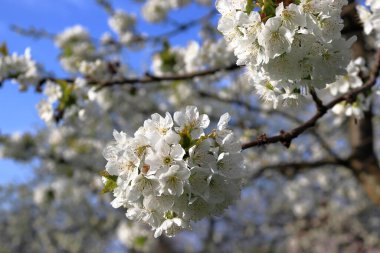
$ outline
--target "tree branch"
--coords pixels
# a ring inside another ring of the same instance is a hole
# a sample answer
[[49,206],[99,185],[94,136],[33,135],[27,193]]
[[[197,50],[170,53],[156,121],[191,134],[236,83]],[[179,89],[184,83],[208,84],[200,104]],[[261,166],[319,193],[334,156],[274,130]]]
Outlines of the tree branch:
[[[173,37],[178,35],[192,28],[196,25],[209,20],[218,13],[214,7],[212,10],[203,16],[189,21],[184,23],[177,23],[173,29],[158,35],[146,36],[138,35],[131,39],[131,42],[136,43],[147,42],[151,42],[156,43],[165,40],[169,37]],[[56,39],[57,34],[52,33],[45,30],[33,27],[27,28],[22,27],[12,24],[11,29],[15,32],[23,36],[30,37],[37,39]],[[114,11],[113,7],[105,0],[97,0],[98,4],[104,8],[108,14],[113,15]],[[122,45],[117,41],[112,40],[112,43],[117,46],[122,47]],[[91,38],[95,42],[99,40],[95,38]]]
[[323,102],[322,101],[318,96],[315,90],[313,89],[311,89],[310,92],[311,95],[318,111],[323,110],[324,108]]
[[[190,80],[199,77],[203,77],[212,75],[216,74],[220,72],[224,72],[234,71],[240,69],[240,66],[233,64],[232,65],[224,67],[215,68],[188,73],[175,75],[158,76],[147,74],[143,77],[129,78],[125,78],[117,80],[111,80],[103,82],[99,82],[95,80],[87,79],[88,85],[97,87],[95,91],[99,91],[107,87],[115,86],[130,85],[134,86],[138,84],[146,84],[158,82]],[[65,81],[69,83],[74,83],[76,79],[68,78],[58,78],[49,76],[51,77],[45,77],[39,80],[36,89],[39,92],[41,92],[41,88],[44,83],[48,81],[56,82],[59,81]]]
[[292,177],[298,173],[306,170],[320,167],[330,165],[340,165],[349,168],[346,162],[342,162],[342,160],[328,159],[321,159],[323,160],[311,161],[307,161],[295,162],[285,163],[266,165],[261,167],[252,175],[251,180],[252,180],[256,179],[260,177],[268,170],[275,170],[288,177]]
[[286,112],[278,110],[268,110],[260,107],[254,106],[247,102],[234,98],[227,98],[221,97],[216,94],[211,93],[204,91],[199,91],[198,93],[200,97],[209,98],[219,101],[224,103],[233,104],[243,107],[249,111],[252,112],[262,113],[271,114],[275,115],[276,114],[285,118],[289,119],[289,120],[298,124],[302,123],[302,121],[296,117]]
[[[301,124],[304,122],[295,116],[284,111],[276,110],[269,110],[259,107],[254,106],[247,102],[235,98],[227,98],[221,97],[216,94],[211,93],[204,91],[199,91],[198,93],[201,97],[210,98],[224,103],[235,104],[244,108],[251,112],[268,114],[269,115],[277,115],[282,117],[296,124]],[[314,136],[314,137],[325,151],[332,157],[337,160],[341,160],[340,158],[328,144],[317,131],[311,131],[310,134]]]
[[191,20],[185,23],[178,23],[174,29],[163,33],[158,35],[154,35],[147,37],[142,37],[144,36],[132,38],[132,42],[159,42],[167,38],[168,37],[173,37],[182,33],[192,28],[196,25],[209,20],[218,13],[214,7],[210,12],[203,16],[199,18]]
[[[176,75],[158,76],[148,74],[147,73],[145,77],[125,79],[106,82],[100,84],[96,89],[96,92],[104,88],[112,86],[117,86],[129,84],[145,84],[157,82],[172,81],[178,81],[189,80],[193,79],[197,77],[202,77],[216,74],[217,73],[225,71],[232,71],[237,70],[241,67],[234,64],[224,67],[215,68],[188,73]],[[98,84],[98,83],[90,81],[90,85],[94,85]]]
[[[318,120],[324,116],[328,111],[341,102],[346,101],[351,104],[361,92],[362,93],[368,90],[373,87],[376,83],[377,76],[379,75],[380,69],[380,49],[376,55],[375,63],[368,79],[364,85],[338,97],[329,103],[324,106],[320,100],[316,102],[318,109],[314,116],[299,126],[287,132],[281,131],[279,135],[268,137],[265,135],[260,136],[257,140],[243,144],[242,147],[243,150],[253,147],[263,145],[280,142],[286,147],[290,146],[293,139],[297,138],[297,137],[308,129],[315,126]],[[316,99],[317,97],[313,98]]]

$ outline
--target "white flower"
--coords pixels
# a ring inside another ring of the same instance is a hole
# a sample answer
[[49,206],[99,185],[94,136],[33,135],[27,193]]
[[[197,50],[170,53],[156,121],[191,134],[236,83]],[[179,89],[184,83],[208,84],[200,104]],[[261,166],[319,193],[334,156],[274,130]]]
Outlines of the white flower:
[[259,44],[265,48],[266,56],[272,59],[286,52],[290,52],[293,39],[292,31],[282,25],[282,22],[280,18],[274,17],[276,18],[271,18],[267,21],[262,30],[258,38]]
[[216,160],[215,156],[211,153],[209,152],[211,148],[211,143],[209,140],[205,140],[201,142],[201,143],[190,148],[189,153],[189,163],[191,167],[198,166],[209,169],[211,168],[215,168],[216,166]]
[[188,106],[187,105],[186,110],[177,112],[174,113],[174,120],[179,126],[179,128],[175,129],[179,132],[191,133],[190,134],[193,139],[194,138],[199,138],[203,133],[203,129],[207,128],[210,122],[209,117],[205,114],[199,114],[198,109],[194,106]]
[[366,4],[369,8],[369,9],[363,6],[359,5],[357,5],[357,9],[361,22],[363,23],[364,31],[366,34],[372,36],[374,40],[374,46],[379,47],[380,47],[380,5],[378,1],[368,0],[366,0]]
[[28,84],[37,84],[38,81],[41,75],[41,71],[39,67],[33,59],[32,61],[30,48],[26,48],[24,54],[25,55],[19,55],[15,53],[6,56],[0,57],[0,80],[10,79],[15,82],[19,83],[21,89],[26,89]]
[[183,194],[184,188],[184,187],[190,176],[190,172],[188,168],[182,168],[178,165],[172,165],[167,172],[164,173],[160,175],[159,179],[160,185],[160,194],[176,195],[179,196]]
[[189,3],[189,0],[170,0],[166,1],[156,0],[147,0],[145,4],[142,9],[143,18],[150,22],[157,22],[161,21],[166,18],[168,12],[172,9],[176,9]]
[[268,56],[264,53],[265,49],[264,47],[260,45],[258,41],[256,39],[253,43],[250,39],[246,39],[244,38],[238,41],[240,47],[236,47],[234,51],[235,55],[238,57],[237,64],[240,65],[246,65],[251,64],[255,66],[258,66],[264,62],[268,62],[269,60]]
[[[108,180],[115,180],[113,192],[114,198],[111,204],[114,208],[124,207],[128,209],[126,215],[131,220],[142,221],[150,225],[155,231],[156,237],[164,233],[170,237],[188,227],[189,221],[198,220],[207,216],[220,214],[239,197],[244,170],[243,158],[240,152],[241,147],[233,133],[227,126],[231,116],[227,113],[220,118],[217,128],[207,134],[203,133],[210,123],[207,114],[200,115],[197,108],[189,105],[185,110],[174,113],[174,123],[169,113],[164,117],[154,113],[151,118],[144,122],[144,126],[139,128],[132,137],[122,132],[113,131],[115,140],[105,148],[103,154],[107,161],[106,170],[111,177],[102,182],[107,185]],[[170,140],[176,140],[173,144]]]
[[266,102],[271,103],[272,103],[274,108],[277,108],[278,105],[280,100],[280,96],[282,93],[279,88],[278,89],[274,83],[275,82],[270,82],[268,79],[263,77],[264,78],[259,78],[254,86],[260,98]]
[[350,88],[356,88],[361,87],[363,83],[362,79],[358,76],[360,72],[361,68],[363,68],[362,58],[358,58],[357,60],[353,61],[351,61],[347,68],[347,74],[342,76],[339,76],[336,81],[334,83],[327,85],[330,90],[331,94],[335,96],[339,93],[343,94],[347,92]]
[[370,6],[373,10],[377,10],[380,9],[380,2],[376,0],[366,0],[365,4],[368,6]]
[[179,136],[172,130],[173,124],[172,116],[168,113],[167,112],[164,119],[161,115],[160,115],[156,113],[151,116],[151,119],[146,120],[144,123],[144,128],[148,130],[147,135],[155,145],[162,137],[169,144],[173,144],[178,143],[179,139]]
[[170,145],[165,142],[161,140],[156,146],[156,153],[149,153],[146,158],[146,162],[149,166],[149,174],[165,172],[171,166],[175,164],[180,164],[183,159],[185,152],[181,145],[177,144]]
[[220,117],[219,123],[218,121],[217,125],[217,129],[220,131],[224,130],[226,129],[228,124],[231,119],[231,117],[229,113],[226,113],[224,114]]
[[132,248],[140,252],[152,252],[157,245],[157,243],[154,239],[147,226],[141,224],[135,223],[129,224],[123,221],[118,225],[116,233],[118,240],[120,240],[122,244],[126,245],[128,248]]
[[340,103],[335,105],[332,109],[332,112],[338,115],[344,116],[344,115],[348,117],[352,116],[358,119],[360,119],[364,117],[364,111],[367,111],[369,107],[370,101],[370,99],[365,97],[364,96],[363,94],[359,94],[356,99],[357,100],[352,103],[348,103],[344,101]]
[[135,19],[136,19],[134,15],[130,15],[120,10],[116,10],[113,15],[109,18],[108,23],[111,28],[117,33],[120,35],[127,32],[132,29],[135,23]]
[[153,176],[149,175],[144,175],[146,174],[142,173],[140,174],[139,174],[133,179],[131,183],[129,201],[136,201],[141,195],[146,196],[152,195],[157,191],[159,187],[159,183],[157,179]]
[[319,23],[318,23],[321,29],[321,35],[325,42],[330,42],[334,39],[339,39],[341,36],[340,32],[343,28],[343,24],[341,18],[338,16],[334,16],[332,17],[328,15],[321,15],[317,18],[319,18]]
[[158,237],[163,233],[161,232],[165,231],[166,235],[170,237],[174,236],[179,231],[187,227],[187,225],[182,219],[178,218],[173,218],[165,220],[155,231],[154,237]]
[[285,9],[283,2],[281,2],[276,9],[276,16],[277,16],[281,17],[283,24],[283,26],[288,28],[292,30],[299,27],[305,27],[306,25],[306,17],[302,12],[301,14],[301,9],[298,5],[294,4],[290,4]]
[[246,2],[245,0],[217,0],[216,3],[216,9],[223,15],[227,15],[236,11],[236,10],[243,11],[245,10]]
[[367,34],[370,34],[373,30],[374,28],[372,20],[372,14],[366,7],[359,5],[357,5],[356,8],[360,19],[363,24],[364,28],[364,32]]
[[240,28],[239,26],[239,30],[243,33],[244,37],[250,40],[250,41],[254,41],[258,36],[262,29],[263,25],[260,15],[256,12],[251,12],[248,17],[245,13],[241,13],[241,23],[242,23]]
[[50,103],[54,103],[55,102],[62,97],[62,92],[61,87],[57,84],[51,81],[47,81],[45,84],[44,94],[47,96],[48,96],[48,100]]
[[61,33],[56,36],[55,41],[56,45],[61,48],[63,48],[72,43],[75,41],[85,41],[89,40],[89,35],[86,29],[79,25],[75,25],[75,26],[67,28]]
[[235,167],[243,167],[243,157],[241,153],[221,153],[218,157],[217,165],[217,170],[216,172],[223,176],[230,178],[235,178],[233,179],[239,178],[243,175],[243,171],[242,170],[238,171],[236,171]]
[[51,123],[53,119],[54,113],[53,107],[52,106],[49,102],[45,100],[41,100],[37,105],[37,109],[39,114],[41,118],[42,119],[47,123]]
[[168,6],[162,1],[147,1],[145,5],[143,6],[142,10],[142,14],[145,20],[149,21],[150,22],[158,22],[166,18],[166,17],[168,10]]
[[186,71],[191,73],[191,72],[195,71],[200,67],[198,66],[202,65],[201,60],[199,57],[200,51],[201,49],[198,43],[194,41],[191,41],[188,45],[185,52],[184,58],[184,62],[186,67]]

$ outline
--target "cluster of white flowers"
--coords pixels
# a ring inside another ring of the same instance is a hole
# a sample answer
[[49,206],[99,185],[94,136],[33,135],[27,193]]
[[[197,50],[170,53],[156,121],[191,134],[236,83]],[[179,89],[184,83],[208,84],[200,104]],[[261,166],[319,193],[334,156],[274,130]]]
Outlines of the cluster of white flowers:
[[30,50],[28,47],[25,51],[24,55],[17,55],[15,52],[11,55],[0,56],[0,81],[8,79],[12,79],[12,81],[19,83],[21,89],[25,89],[28,84],[36,84],[41,76],[41,71],[39,67],[36,62],[32,60]]
[[364,58],[360,57],[355,60],[352,60],[348,66],[347,67],[347,74],[343,75],[337,77],[337,79],[334,83],[328,84],[328,88],[329,88],[332,95],[335,96],[340,93],[341,94],[343,94],[347,92],[351,88],[357,88],[363,85],[363,82],[359,75],[360,73],[364,75],[365,77],[368,73],[368,70],[365,65],[365,61]]
[[57,84],[49,80],[45,83],[44,88],[44,93],[47,97],[47,99],[42,99],[37,105],[37,109],[41,119],[45,121],[46,123],[50,123],[53,121],[54,117],[54,107],[53,109],[54,103],[56,103],[62,96],[62,92],[61,87]]
[[113,15],[109,18],[108,23],[111,28],[119,37],[121,43],[125,45],[129,45],[132,41],[135,36],[135,27],[136,19],[135,15],[131,15],[121,10],[116,10]]
[[238,58],[237,64],[246,65],[250,76],[260,95],[268,102],[272,102],[275,108],[280,102],[285,103],[297,101],[309,87],[321,89],[327,84],[335,81],[336,75],[344,74],[350,59],[350,53],[349,48],[355,39],[346,40],[340,35],[343,27],[343,22],[340,16],[342,7],[347,4],[347,0],[309,0],[293,1],[288,5],[283,1],[263,1],[261,9],[248,5],[246,0],[217,0],[216,7],[222,15],[218,24],[218,28]]
[[[360,57],[355,60],[351,61],[347,68],[347,75],[337,76],[337,81],[333,83],[328,85],[328,87],[332,95],[343,94],[347,92],[351,89],[357,88],[363,85],[363,82],[359,75],[361,74],[367,77],[368,73],[368,69],[365,65],[365,59]],[[369,99],[362,94],[359,94],[354,102],[350,103],[344,101],[336,105],[332,108],[332,112],[339,115],[353,116],[357,118],[363,118],[363,111],[368,110],[369,103]]]
[[358,119],[359,119],[363,118],[364,114],[365,113],[363,112],[368,110],[370,104],[370,100],[362,94],[359,94],[354,102],[349,103],[349,102],[344,101],[336,105],[332,108],[332,112],[338,115],[344,115],[349,116],[347,117],[353,116]]
[[[159,22],[163,20],[167,17],[167,15],[170,10],[177,9],[186,5],[190,3],[192,1],[188,0],[169,0],[165,1],[157,0],[147,0],[145,4],[142,9],[142,14],[145,20],[149,21],[150,22]],[[211,2],[211,0],[196,0],[197,3],[205,5],[209,5]]]
[[75,25],[77,26],[70,27],[66,29],[61,33],[56,36],[55,41],[56,46],[62,50],[62,54],[60,56],[60,60],[63,67],[66,70],[74,73],[79,72],[79,68],[82,61],[95,61],[95,49],[90,37],[86,29],[79,25]]
[[93,61],[82,61],[80,62],[78,71],[85,77],[89,78],[89,79],[100,83],[104,81],[104,82],[109,81],[113,79],[123,78],[125,75],[127,71],[124,65],[120,64],[117,62],[109,62],[99,59],[97,59]]
[[153,58],[152,69],[154,74],[162,76],[162,75],[175,73],[180,74],[189,73],[206,69],[221,67],[231,64],[236,60],[235,56],[233,55],[233,51],[228,48],[224,40],[215,41],[207,40],[201,45],[195,41],[190,41],[186,47],[173,47],[166,49],[166,51],[156,54]]
[[164,118],[158,114],[153,114],[135,133],[132,137],[123,132],[114,131],[115,141],[104,150],[104,156],[107,161],[106,170],[109,176],[103,177],[106,188],[112,179],[115,185],[113,192],[115,198],[111,203],[114,208],[123,207],[128,209],[126,214],[129,219],[148,223],[155,231],[154,237],[158,237],[164,232],[169,236],[175,235],[178,231],[190,227],[190,221],[196,221],[208,216],[221,214],[232,203],[239,198],[244,168],[243,158],[240,144],[231,130],[226,128],[230,117],[228,113],[222,115],[216,128],[207,134],[203,131],[209,126],[210,120],[206,114],[200,114],[197,108],[189,105],[185,110],[174,112],[174,118],[167,112]]
[[357,5],[357,10],[360,18],[363,24],[365,34],[374,36],[374,43],[375,47],[380,47],[380,2],[377,0],[367,0],[365,1],[366,7],[361,5]]
[[121,243],[128,247],[129,249],[133,249],[139,252],[153,252],[157,246],[157,242],[154,238],[152,234],[147,226],[139,223],[133,223],[129,224],[124,221],[120,223],[117,229],[117,236]]
[[[62,50],[60,57],[60,61],[64,69],[72,73],[77,73],[96,81],[100,82],[118,78],[126,73],[123,65],[118,61],[107,61],[105,55],[113,53],[107,51],[103,52],[95,47],[88,32],[81,26],[77,25],[72,27],[67,28],[63,32],[56,36],[55,41],[56,45]],[[119,23],[126,20],[125,18],[121,21],[121,16],[125,13],[116,12],[115,17],[110,19],[110,24],[115,30],[125,30],[127,25]],[[107,34],[106,37],[110,37]]]

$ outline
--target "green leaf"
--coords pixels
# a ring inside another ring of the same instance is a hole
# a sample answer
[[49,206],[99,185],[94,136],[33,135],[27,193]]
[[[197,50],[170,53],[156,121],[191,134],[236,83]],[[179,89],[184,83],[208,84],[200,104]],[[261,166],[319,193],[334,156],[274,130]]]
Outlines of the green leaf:
[[63,50],[62,56],[65,57],[71,57],[73,55],[73,51],[71,46],[66,46]]
[[245,10],[247,14],[251,13],[255,6],[254,1],[255,0],[247,0],[246,9],[247,10]]
[[62,96],[59,101],[58,109],[62,111],[66,108],[76,103],[76,97],[73,93],[74,87],[75,86],[69,83],[64,80],[57,80],[56,83],[60,85],[62,92]]
[[3,42],[0,46],[0,54],[5,57],[6,56],[8,56],[9,55],[8,48],[5,42]]
[[163,49],[159,54],[159,56],[162,62],[161,70],[164,72],[168,72],[172,71],[176,63],[177,63],[176,54],[170,50],[170,44],[166,41],[164,41],[163,45]]
[[180,133],[180,137],[181,137],[179,144],[181,145],[184,150],[188,150],[191,146],[192,142],[191,136],[189,131],[184,131]]
[[108,179],[107,180],[104,186],[104,187],[101,192],[103,194],[110,192],[111,192],[117,187],[117,183],[115,181]]
[[47,196],[46,195],[48,202],[49,202],[53,201],[55,198],[55,194],[53,190],[51,189],[49,189],[46,194]]
[[147,237],[145,236],[141,236],[137,237],[134,241],[134,245],[135,245],[140,248],[144,247],[145,244],[147,240]]
[[101,192],[102,194],[106,193],[111,192],[117,187],[117,178],[119,177],[112,175],[110,175],[107,171],[103,170],[104,171],[99,172],[99,175],[106,178],[106,182],[104,186],[104,187]]

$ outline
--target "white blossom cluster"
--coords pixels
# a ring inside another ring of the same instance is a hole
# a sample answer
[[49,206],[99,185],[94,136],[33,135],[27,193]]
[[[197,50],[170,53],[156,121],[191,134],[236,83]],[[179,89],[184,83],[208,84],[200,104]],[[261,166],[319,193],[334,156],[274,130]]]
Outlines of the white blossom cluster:
[[[60,61],[64,69],[72,73],[77,73],[92,80],[95,80],[99,82],[106,81],[124,76],[125,72],[124,66],[115,62],[105,60],[102,53],[98,51],[92,41],[88,32],[81,26],[77,25],[72,27],[66,28],[63,32],[56,36],[55,41],[56,45],[62,50],[60,57]],[[118,16],[110,20],[110,24],[115,29],[125,29],[125,24],[123,28],[119,21],[121,19],[119,14],[114,14]]]
[[365,77],[368,73],[368,70],[365,65],[365,61],[364,58],[360,57],[354,60],[351,60],[350,64],[347,67],[347,74],[343,75],[337,77],[337,79],[334,83],[328,84],[328,88],[329,88],[332,95],[335,96],[339,94],[343,94],[349,91],[349,89],[353,88],[357,88],[363,85],[363,82],[359,75],[360,73],[364,75]]
[[170,0],[166,1],[156,0],[147,0],[142,9],[142,14],[145,20],[149,21],[150,22],[159,22],[163,20],[167,17],[167,14],[170,10],[179,8],[189,3],[189,0]]
[[332,108],[332,112],[338,115],[344,115],[348,117],[352,116],[358,119],[360,119],[364,117],[364,111],[368,111],[370,104],[370,99],[369,99],[362,94],[359,94],[354,102],[350,103],[344,101],[336,105]]
[[152,234],[149,230],[147,226],[139,223],[133,223],[129,224],[123,220],[117,228],[117,238],[121,241],[123,245],[127,246],[129,249],[133,249],[139,252],[153,252],[155,247],[157,247],[157,242],[154,238]]
[[[363,85],[363,82],[359,75],[360,74],[367,76],[368,74],[368,70],[365,64],[364,58],[360,57],[355,60],[351,61],[347,68],[347,75],[337,76],[337,81],[333,83],[328,85],[331,94],[335,96],[339,94],[343,94],[348,92],[351,89],[357,88]],[[346,100],[336,105],[332,108],[332,112],[339,115],[353,116],[357,118],[363,118],[363,111],[368,110],[370,100],[362,94],[359,94],[356,99],[353,103],[348,103]]]
[[82,61],[80,62],[78,71],[85,77],[86,77],[91,80],[95,80],[98,82],[106,82],[115,79],[123,77],[126,71],[125,67],[114,63],[105,61],[101,59],[97,59],[93,61]]
[[80,65],[84,61],[95,61],[95,49],[89,34],[86,29],[79,25],[75,25],[77,26],[70,27],[66,29],[55,37],[55,42],[56,46],[62,50],[60,57],[61,63],[64,69],[70,72],[75,73],[79,72]]
[[41,76],[41,71],[39,67],[35,61],[31,57],[30,49],[28,47],[25,51],[24,55],[20,55],[13,53],[12,55],[0,56],[0,82],[7,79],[11,79],[19,84],[21,89],[26,89],[28,84],[36,84]]
[[380,47],[380,2],[377,0],[365,0],[365,5],[367,6],[357,5],[357,9],[360,19],[363,24],[364,28],[364,31],[366,35],[370,35],[374,37],[374,43],[375,47]]
[[[174,73],[179,74],[189,73],[206,69],[221,67],[225,66],[231,63],[236,59],[233,54],[233,51],[228,48],[224,40],[215,41],[207,40],[201,45],[195,41],[190,41],[186,47],[170,47],[166,53],[166,57],[163,57],[160,53],[153,56],[152,69],[154,74],[161,76]],[[170,60],[168,63],[168,57],[169,56]]]
[[234,49],[238,65],[246,65],[253,83],[261,97],[266,101],[271,102],[275,108],[281,103],[296,103],[306,91],[310,87],[321,89],[325,88],[326,84],[334,82],[336,75],[343,75],[350,59],[349,48],[355,39],[346,40],[340,35],[343,27],[343,22],[340,16],[342,7],[347,4],[347,0],[308,0],[294,1],[285,7],[284,0],[277,4],[266,6],[260,10],[249,6],[245,0],[217,0],[216,5],[217,10],[222,14],[218,24],[218,29],[224,36],[230,47]]
[[[165,1],[157,0],[147,0],[142,9],[142,14],[145,20],[149,21],[150,22],[159,22],[164,20],[167,16],[168,12],[174,9],[177,9],[186,5],[190,3],[192,1],[188,0],[169,0]],[[197,3],[205,5],[209,5],[211,2],[211,0],[196,0]]]
[[[135,133],[133,137],[121,132],[114,131],[115,141],[104,150],[104,156],[107,161],[106,170],[108,174],[117,178],[117,185],[113,192],[115,198],[111,203],[114,208],[123,207],[128,209],[126,215],[131,220],[142,221],[150,225],[155,232],[154,236],[158,238],[164,231],[167,236],[174,236],[177,232],[190,227],[190,223],[212,215],[219,215],[240,196],[240,192],[244,170],[243,158],[240,144],[231,130],[226,128],[230,117],[228,113],[222,115],[216,129],[207,134],[203,131],[209,126],[210,120],[206,114],[200,114],[197,108],[189,105],[185,110],[175,112],[173,117],[167,112],[164,118],[158,114],[153,114]],[[103,177],[106,187],[109,180]]]
[[108,23],[111,28],[119,37],[121,43],[125,45],[129,45],[133,40],[135,37],[135,27],[136,19],[135,15],[131,15],[121,10],[116,10],[113,15],[109,18]]
[[60,86],[57,84],[49,80],[45,83],[44,88],[44,93],[47,97],[47,99],[43,99],[37,104],[37,108],[40,118],[46,122],[46,123],[50,123],[53,121],[54,117],[54,107],[53,109],[54,103],[55,103],[61,98],[63,94]]

